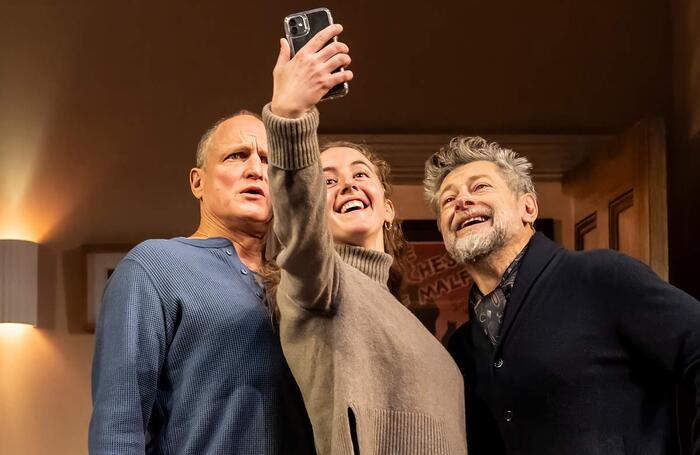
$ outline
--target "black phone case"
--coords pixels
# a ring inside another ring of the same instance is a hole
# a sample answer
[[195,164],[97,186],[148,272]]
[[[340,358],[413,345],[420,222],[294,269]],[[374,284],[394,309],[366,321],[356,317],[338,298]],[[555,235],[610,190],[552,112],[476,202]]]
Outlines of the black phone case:
[[[328,8],[320,8],[288,15],[284,20],[285,35],[290,45],[292,57],[319,32],[333,23],[332,17]],[[309,32],[303,36],[293,37],[290,30],[289,19],[300,16],[305,16],[308,22]],[[322,100],[330,99],[345,96],[349,91],[349,85],[346,83],[341,83],[331,88],[322,98]],[[337,71],[344,71],[340,67]],[[333,41],[337,41],[334,37]]]

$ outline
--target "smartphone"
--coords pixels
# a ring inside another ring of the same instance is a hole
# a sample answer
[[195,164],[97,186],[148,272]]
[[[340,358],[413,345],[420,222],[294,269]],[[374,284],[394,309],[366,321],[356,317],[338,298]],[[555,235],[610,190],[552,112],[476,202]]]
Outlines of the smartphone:
[[[284,22],[285,35],[290,45],[292,58],[314,35],[333,23],[332,17],[330,11],[326,8],[318,8],[311,10],[291,14],[285,17]],[[332,87],[322,98],[322,100],[337,98],[347,95],[349,91],[349,84],[345,82]],[[341,67],[335,71],[342,71],[345,69]],[[338,41],[334,36],[333,41]]]

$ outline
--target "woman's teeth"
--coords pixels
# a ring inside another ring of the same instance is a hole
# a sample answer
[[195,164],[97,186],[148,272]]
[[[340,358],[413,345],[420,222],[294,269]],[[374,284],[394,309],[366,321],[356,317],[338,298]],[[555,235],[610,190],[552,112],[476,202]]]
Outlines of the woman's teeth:
[[343,214],[349,211],[357,209],[362,209],[364,208],[364,204],[362,201],[358,200],[347,201],[341,208],[339,213]]

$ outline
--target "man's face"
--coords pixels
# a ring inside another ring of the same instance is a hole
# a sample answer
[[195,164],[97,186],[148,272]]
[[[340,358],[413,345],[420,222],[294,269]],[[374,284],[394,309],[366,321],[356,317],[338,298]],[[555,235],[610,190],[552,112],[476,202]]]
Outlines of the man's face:
[[239,115],[221,123],[213,134],[204,159],[204,167],[193,169],[191,176],[192,191],[202,202],[202,216],[215,223],[220,223],[229,230],[244,223],[267,223],[271,216],[271,206],[267,173],[267,139],[263,123],[255,117],[247,115]]
[[[533,222],[536,216],[536,202],[533,195],[527,194],[518,197],[513,193],[496,164],[485,161],[477,161],[464,165],[450,172],[444,180],[439,190],[439,212],[438,223],[447,249],[453,257],[462,262],[474,262],[487,257],[506,246],[509,242],[519,240],[525,230],[529,230],[528,223]],[[534,216],[528,209],[528,204],[535,204]]]

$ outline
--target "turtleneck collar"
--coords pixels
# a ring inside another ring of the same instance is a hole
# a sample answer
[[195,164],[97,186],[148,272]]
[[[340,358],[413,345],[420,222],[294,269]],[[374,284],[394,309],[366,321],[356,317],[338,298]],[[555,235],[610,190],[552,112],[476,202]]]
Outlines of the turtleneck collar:
[[389,276],[389,271],[394,259],[389,254],[361,247],[337,243],[335,248],[343,261],[362,272],[374,281],[386,288]]

